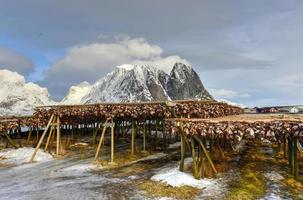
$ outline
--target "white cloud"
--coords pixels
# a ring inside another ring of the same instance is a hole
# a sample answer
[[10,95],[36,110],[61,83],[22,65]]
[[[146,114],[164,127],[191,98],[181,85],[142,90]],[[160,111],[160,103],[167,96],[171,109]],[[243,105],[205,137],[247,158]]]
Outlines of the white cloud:
[[209,92],[216,98],[226,98],[228,99],[237,97],[238,98],[248,98],[252,95],[245,93],[240,93],[236,91],[225,89],[209,89]]
[[21,54],[11,49],[0,47],[0,69],[8,69],[23,74],[28,74],[32,71],[33,71],[35,66],[34,65],[32,61]]
[[[136,38],[122,37],[124,38],[119,38],[115,41],[111,43],[102,43],[100,42],[76,46],[73,47],[67,50],[65,57],[59,60],[52,65],[46,73],[46,78],[44,82],[55,95],[58,96],[58,90],[61,90],[61,94],[63,94],[71,84],[77,84],[82,81],[86,81],[93,82],[102,77],[107,73],[113,70],[115,66],[128,63],[131,64],[147,64],[156,66],[168,72],[169,72],[176,62],[182,62],[186,64],[190,64],[186,60],[177,55],[163,56],[164,52],[160,46],[150,44],[143,38]],[[62,86],[63,87],[64,92],[62,92]]]

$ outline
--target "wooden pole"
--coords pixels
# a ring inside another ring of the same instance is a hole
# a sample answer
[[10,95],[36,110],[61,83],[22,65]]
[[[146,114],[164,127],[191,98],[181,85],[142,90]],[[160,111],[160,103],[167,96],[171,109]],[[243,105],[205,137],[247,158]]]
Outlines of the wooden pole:
[[225,158],[225,155],[220,145],[220,143],[217,139],[216,141],[217,145],[219,149],[221,156],[221,157]]
[[283,140],[283,153],[285,160],[286,158],[286,139],[284,135]]
[[113,121],[112,119],[111,132],[111,160],[110,164],[114,164],[114,128],[115,126]]
[[57,118],[57,140],[56,145],[57,143],[56,150],[56,156],[59,157],[60,151],[60,145],[61,141],[60,143],[61,138],[60,127],[60,119],[58,115]]
[[180,131],[181,137],[181,158],[179,168],[179,170],[183,172],[184,170],[184,164],[185,156],[186,144],[183,131],[183,123],[181,123],[180,130],[181,128],[181,133]]
[[14,142],[9,136],[7,132],[4,133],[5,138],[8,142],[10,144],[16,149],[18,148],[16,144]]
[[47,140],[44,151],[46,151],[49,145],[51,137],[53,133],[54,128],[53,127],[52,125],[47,139]]
[[39,148],[42,143],[45,136],[49,128],[49,127],[53,120],[54,116],[53,113],[42,135],[38,143],[32,156],[30,160],[30,162],[33,162],[37,152]]
[[199,179],[200,178],[199,175],[199,171],[197,159],[195,148],[195,142],[193,138],[191,136],[191,148],[193,163],[193,167],[194,177],[195,179]]
[[155,132],[154,139],[154,150],[157,150],[157,142],[158,128],[158,120],[156,120]]
[[295,136],[293,139],[293,155],[294,159],[293,157],[294,162],[293,160],[294,164],[294,177],[297,181],[298,175],[298,164],[297,149],[297,139]]
[[209,155],[203,143],[199,137],[195,136],[195,138],[200,144],[204,153],[212,168],[216,175],[218,173]]
[[[292,170],[292,149],[292,144],[290,136],[288,136],[287,141],[288,159],[290,169]],[[292,172],[291,170],[291,175],[292,173]]]
[[167,151],[167,137],[165,127],[166,129],[165,124],[165,120],[163,120],[162,123],[162,130],[164,141],[164,150]]
[[122,133],[123,137],[122,135],[124,141],[125,139],[126,141],[126,130],[125,125],[126,127],[126,121],[122,121]]
[[185,138],[183,137],[185,137],[182,133],[181,138],[181,158],[179,168],[179,170],[183,172],[184,171],[184,167],[185,153],[186,147]]
[[28,145],[29,142],[31,137],[32,132],[32,128],[30,126],[29,130],[29,134],[28,135],[26,144]]
[[[105,136],[105,131],[106,133],[107,126],[103,126],[101,137],[99,141],[99,142],[95,156],[94,160],[96,161],[98,159],[101,147]],[[109,121],[107,120],[104,122],[106,123]]]
[[94,145],[96,141],[96,137],[98,130],[97,126],[96,128],[93,129],[92,145],[93,144]]
[[146,152],[146,135],[147,131],[146,127],[146,123],[144,121],[144,125],[143,129],[144,127],[143,134],[143,151]]
[[132,129],[131,144],[131,155],[135,155],[135,150],[136,152],[135,147],[135,124],[133,123],[135,123],[133,119],[132,121]]

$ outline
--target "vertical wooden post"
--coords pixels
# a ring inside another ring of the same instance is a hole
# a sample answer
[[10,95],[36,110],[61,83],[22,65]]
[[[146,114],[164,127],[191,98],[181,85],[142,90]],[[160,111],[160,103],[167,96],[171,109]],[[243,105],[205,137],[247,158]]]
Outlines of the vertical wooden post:
[[132,131],[131,142],[131,155],[135,155],[135,150],[136,152],[135,147],[135,124],[133,123],[135,123],[133,119],[132,121],[132,129],[131,133]]
[[286,139],[284,135],[283,140],[283,153],[285,160],[286,158]]
[[185,154],[186,146],[185,139],[183,133],[181,133],[181,158],[179,168],[179,170],[183,172],[184,170],[184,166]]
[[92,144],[94,145],[96,141],[96,137],[98,129],[96,126],[93,130]]
[[30,160],[30,162],[33,162],[36,154],[39,148],[42,143],[45,136],[49,128],[49,127],[53,120],[54,116],[55,115],[52,115],[42,135],[38,143],[32,156]]
[[29,131],[26,144],[28,145],[28,144],[30,140],[33,128],[31,127],[30,126]]
[[294,171],[293,160],[294,162],[293,157],[293,142],[291,137],[289,135],[288,140],[288,153],[289,165],[291,174],[293,174]]
[[125,125],[126,127],[126,122],[124,121],[122,121],[122,130],[123,140],[126,140],[126,130]]
[[298,168],[299,164],[298,166],[297,150],[297,139],[295,136],[293,139],[293,158],[294,156],[293,161],[294,159],[293,163],[294,162],[293,166],[294,164],[294,178],[297,179],[298,177]]
[[16,144],[14,142],[9,136],[7,132],[4,133],[5,137],[5,138],[9,144],[11,144],[16,150],[18,148]]
[[36,131],[36,142],[38,142],[39,138],[39,128],[37,126]]
[[60,143],[61,138],[60,125],[60,119],[58,115],[57,118],[57,135],[56,150],[56,156],[59,157],[60,151],[60,145],[61,141]]
[[162,125],[162,130],[164,141],[164,150],[167,151],[167,137],[165,127],[166,129],[165,125],[165,121],[163,118]]
[[155,132],[154,139],[154,150],[157,150],[157,143],[158,129],[158,120],[156,120]]
[[195,179],[199,179],[200,178],[199,175],[199,171],[197,159],[195,148],[195,142],[193,138],[191,136],[191,149],[192,153],[193,165],[193,169],[194,177]]
[[143,151],[146,152],[146,135],[147,131],[146,127],[146,123],[144,121],[144,125],[143,129],[144,127],[143,134]]
[[46,151],[49,145],[51,137],[52,136],[54,127],[52,125],[47,139],[47,140],[44,151]]
[[217,171],[207,151],[207,150],[204,145],[200,138],[198,138],[197,136],[195,137],[200,144],[204,153],[212,168],[215,173],[216,175],[217,173]]
[[[102,132],[99,142],[96,152],[94,160],[96,161],[98,159],[101,147],[105,136],[105,131],[106,133],[107,126],[103,126]],[[107,120],[104,122],[106,123],[109,121]]]
[[111,160],[110,164],[115,164],[114,161],[114,130],[115,124],[114,126],[114,122],[112,119],[111,130]]

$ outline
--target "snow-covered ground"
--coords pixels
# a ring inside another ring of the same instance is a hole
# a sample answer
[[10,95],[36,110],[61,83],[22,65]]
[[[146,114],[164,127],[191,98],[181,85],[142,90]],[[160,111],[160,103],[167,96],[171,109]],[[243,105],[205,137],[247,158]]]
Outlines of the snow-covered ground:
[[177,148],[181,146],[181,142],[175,142],[177,143],[170,144],[168,148],[169,149],[173,149]]
[[[168,185],[175,187],[186,186],[190,186],[195,187],[199,189],[205,189],[210,188],[215,189],[220,187],[219,182],[218,184],[218,179],[209,179],[205,178],[198,180],[193,177],[192,173],[186,172],[182,172],[179,170],[179,166],[177,162],[175,165],[167,167],[162,169],[157,173],[153,176],[152,175],[151,180],[155,181],[159,181],[167,184]],[[185,165],[187,166],[192,162],[192,158],[186,158],[185,161]]]
[[165,168],[151,178],[151,180],[158,181],[160,181],[174,187],[186,186],[190,186],[195,187],[200,189],[204,189],[209,187],[214,188],[214,187],[218,187],[218,183],[217,180],[213,179],[206,179],[206,178],[199,180],[195,179],[190,173],[182,172],[177,168],[179,167],[175,167],[173,168]]
[[[21,164],[29,162],[31,157],[33,154],[35,149],[30,147],[23,147],[25,148],[13,149],[7,149],[0,151],[0,163],[12,165],[21,165]],[[35,160],[33,161],[39,162],[43,162],[53,160],[53,156],[48,153],[43,151],[44,150],[39,149],[35,157]]]

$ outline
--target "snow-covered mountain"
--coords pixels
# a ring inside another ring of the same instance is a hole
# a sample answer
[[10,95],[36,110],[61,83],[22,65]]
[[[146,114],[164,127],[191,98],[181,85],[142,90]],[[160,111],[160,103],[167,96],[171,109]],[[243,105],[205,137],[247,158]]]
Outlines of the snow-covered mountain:
[[103,102],[126,102],[160,100],[193,99],[191,98],[212,99],[212,97],[204,87],[198,75],[192,68],[181,63],[176,63],[169,74],[155,67],[144,65],[129,65],[127,64],[119,66],[112,72],[108,74],[103,78],[102,78],[92,85],[86,84],[84,85],[72,86],[67,96],[63,99],[62,104],[72,103],[73,104],[81,104]]
[[[156,67],[144,65],[129,65],[127,64],[116,67],[116,69],[91,85],[87,82],[83,82],[76,86],[72,86],[69,91],[60,104],[82,104],[102,102],[136,102],[141,101],[164,100],[189,99],[195,98],[204,99],[213,99],[204,87],[198,75],[192,68],[181,63],[176,63],[169,74],[161,70]],[[31,82],[26,83],[25,78],[20,74],[6,70],[0,70],[0,115],[25,115],[32,114],[36,106],[45,105],[53,105],[58,103],[51,99],[47,89],[43,88],[36,84]]]
[[60,103],[65,105],[70,104],[76,104],[80,103],[82,98],[91,90],[91,86],[88,82],[84,81],[85,82],[81,82],[79,85],[73,86],[72,85],[68,92],[68,93]]
[[245,109],[243,108],[247,108],[248,107],[242,104],[237,103],[224,99],[217,99],[218,102],[220,102],[228,104],[234,106],[239,107]]
[[26,115],[31,114],[36,106],[54,104],[55,102],[51,100],[50,96],[47,89],[39,86],[31,82],[26,83],[24,77],[17,73],[7,70],[0,70],[0,115]]

